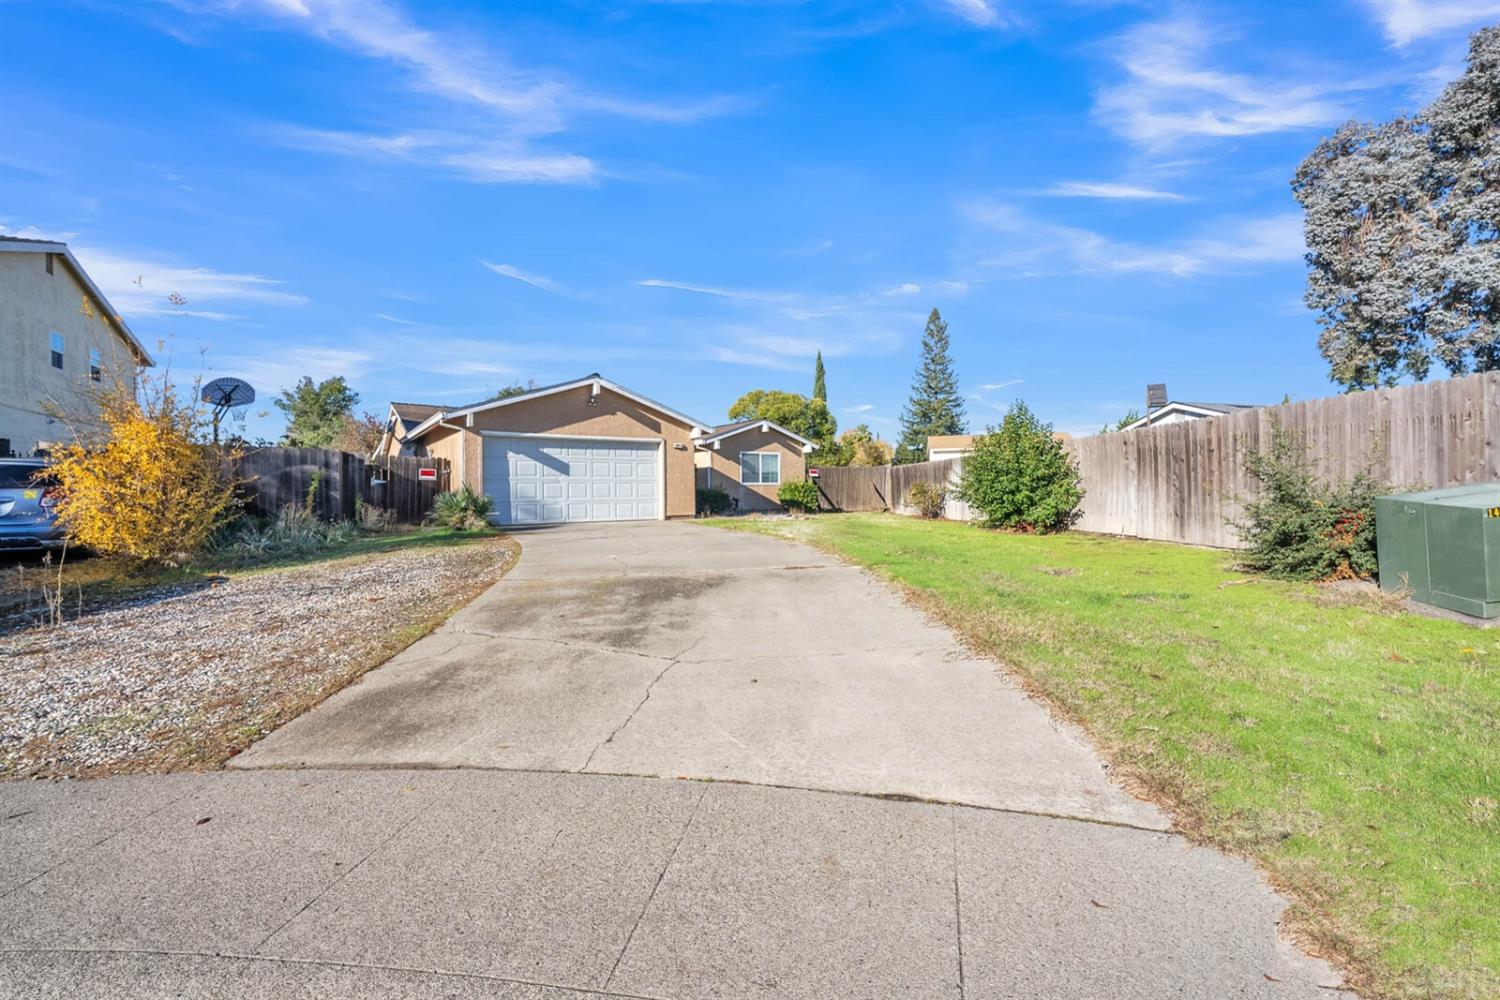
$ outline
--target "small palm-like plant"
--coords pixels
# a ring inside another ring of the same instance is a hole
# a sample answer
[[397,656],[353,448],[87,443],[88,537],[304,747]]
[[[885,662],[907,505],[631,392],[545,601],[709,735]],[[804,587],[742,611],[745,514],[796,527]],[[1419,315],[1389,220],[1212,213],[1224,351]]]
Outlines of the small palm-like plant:
[[433,507],[433,518],[438,525],[464,531],[477,530],[488,527],[489,517],[493,510],[493,500],[488,496],[473,490],[467,483],[458,488],[435,496]]

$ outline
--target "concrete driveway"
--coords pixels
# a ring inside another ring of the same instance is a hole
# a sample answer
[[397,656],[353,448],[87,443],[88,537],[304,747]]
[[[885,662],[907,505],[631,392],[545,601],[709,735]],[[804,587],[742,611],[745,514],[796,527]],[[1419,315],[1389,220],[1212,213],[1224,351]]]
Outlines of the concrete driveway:
[[1283,903],[1245,863],[1185,843],[1155,810],[1113,785],[1089,746],[864,573],[787,543],[677,523],[528,532],[519,568],[431,637],[241,756],[228,773],[0,785],[0,997],[248,997],[743,998],[1324,998],[1338,977],[1277,934]]
[[868,574],[801,545],[683,523],[647,523],[550,529],[522,534],[523,557],[507,579],[381,669],[263,741],[235,760],[236,767],[473,767],[700,778],[910,797],[1166,828],[1164,816],[1111,783],[1097,756],[1072,727],[1058,723],[998,672],[994,663],[967,653],[947,629],[933,624]]

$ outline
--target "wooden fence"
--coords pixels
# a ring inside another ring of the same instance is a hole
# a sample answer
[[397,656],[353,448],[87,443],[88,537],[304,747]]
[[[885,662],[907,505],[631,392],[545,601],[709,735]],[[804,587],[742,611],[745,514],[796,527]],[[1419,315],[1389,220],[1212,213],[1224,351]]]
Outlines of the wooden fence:
[[[911,513],[902,502],[914,482],[925,481],[943,484],[951,493],[961,461],[957,458],[937,461],[894,466],[858,467],[818,467],[819,475],[816,481],[820,497],[820,509],[835,511],[876,511],[893,510],[899,513]],[[956,519],[967,519],[967,508],[951,499],[946,516]]]
[[[435,495],[449,488],[449,467],[445,459],[402,456],[371,463],[361,456],[332,449],[277,447],[250,449],[232,461],[232,473],[242,484],[248,513],[265,516],[274,515],[287,505],[311,503],[318,518],[329,521],[354,519],[357,499],[383,510],[397,523],[420,523],[429,512]],[[421,480],[419,469],[436,469],[436,480]]]
[[1238,547],[1240,541],[1226,520],[1240,512],[1240,499],[1254,495],[1258,484],[1243,471],[1246,452],[1267,445],[1273,421],[1304,439],[1308,453],[1327,477],[1348,478],[1368,463],[1377,479],[1398,488],[1418,489],[1500,480],[1500,371],[1391,389],[1374,390],[1230,414],[1226,416],[1104,434],[1074,440],[1069,447],[1079,465],[1087,492],[1078,529],[1221,547]]

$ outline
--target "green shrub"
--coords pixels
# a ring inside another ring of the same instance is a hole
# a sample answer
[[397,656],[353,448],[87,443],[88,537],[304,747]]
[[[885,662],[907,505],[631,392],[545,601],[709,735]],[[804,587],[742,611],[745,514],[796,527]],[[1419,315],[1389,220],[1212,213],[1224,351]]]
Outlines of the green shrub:
[[921,517],[931,519],[940,518],[944,511],[946,499],[946,491],[943,486],[937,483],[925,480],[914,483],[908,490],[904,499],[905,505],[916,509]]
[[489,517],[493,510],[493,502],[490,497],[472,489],[467,483],[459,488],[439,494],[435,497],[432,512],[435,523],[442,526],[464,531],[483,529],[489,525]]
[[778,501],[788,509],[809,512],[817,511],[819,496],[816,484],[810,480],[783,482],[778,489]]
[[210,549],[217,561],[245,564],[309,555],[347,544],[358,535],[357,527],[350,522],[323,522],[314,517],[307,507],[289,503],[282,508],[276,517],[264,522],[245,518],[225,528],[212,542]]
[[979,512],[988,526],[1045,533],[1066,530],[1076,522],[1084,492],[1076,465],[1053,434],[1050,426],[1041,422],[1020,400],[1007,411],[999,428],[993,428],[975,440],[971,452],[964,457],[957,497]]
[[696,492],[696,512],[698,516],[718,516],[729,512],[731,503],[729,494],[723,489],[715,487],[705,489],[700,487]]
[[1307,455],[1302,439],[1273,422],[1268,448],[1251,450],[1244,459],[1245,470],[1262,484],[1258,496],[1242,502],[1243,514],[1229,521],[1247,547],[1239,560],[1246,569],[1285,579],[1324,580],[1368,578],[1378,571],[1374,506],[1375,498],[1391,490],[1377,483],[1366,467],[1349,480],[1325,481]]

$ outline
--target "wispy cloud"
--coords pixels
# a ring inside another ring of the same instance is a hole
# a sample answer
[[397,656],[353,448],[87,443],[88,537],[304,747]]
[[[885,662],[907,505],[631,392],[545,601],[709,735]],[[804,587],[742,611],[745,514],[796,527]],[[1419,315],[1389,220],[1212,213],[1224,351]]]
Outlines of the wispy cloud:
[[[522,67],[472,32],[420,26],[403,7],[388,0],[265,0],[256,4],[231,0],[175,0],[184,12],[249,18],[317,38],[337,48],[398,68],[409,90],[447,100],[461,110],[447,131],[425,131],[397,128],[388,133],[287,128],[274,134],[284,144],[321,152],[444,167],[470,179],[487,183],[546,182],[577,183],[593,180],[600,171],[588,157],[534,147],[539,137],[567,131],[579,116],[607,116],[667,124],[684,124],[743,111],[754,103],[739,96],[718,94],[681,100],[659,101],[599,92],[552,75]],[[424,109],[424,121],[432,121],[430,109]]]
[[995,28],[1008,27],[1015,23],[1015,19],[998,0],[940,0],[940,6],[955,16],[977,27],[986,28]]
[[1348,117],[1349,111],[1341,95],[1363,86],[1359,81],[1333,79],[1305,82],[1224,71],[1211,52],[1226,40],[1225,33],[1187,16],[1141,24],[1113,40],[1114,57],[1126,73],[1125,81],[1097,93],[1095,111],[1099,121],[1131,142],[1150,147],[1164,147],[1189,137],[1227,137],[1257,135],[1330,124]]
[[1016,385],[1022,384],[1025,380],[1017,378],[994,383],[982,384],[979,389],[986,391],[995,391],[1007,388]]
[[971,221],[1007,236],[1005,247],[982,263],[1016,277],[1052,276],[1061,273],[1154,273],[1186,278],[1209,273],[1220,273],[1248,265],[1297,261],[1305,251],[1301,215],[1286,213],[1261,219],[1227,220],[1214,227],[1216,236],[1190,238],[1158,247],[1114,239],[1089,229],[1046,222],[1003,203],[979,200],[961,207]]
[[1393,46],[1400,47],[1429,36],[1500,19],[1500,3],[1477,0],[1366,0],[1366,6]]
[[269,138],[284,147],[377,161],[382,160],[432,165],[481,183],[592,183],[600,175],[597,165],[587,157],[570,154],[549,154],[522,143],[483,141],[462,133],[439,131],[419,131],[383,134],[311,129],[292,126],[277,126],[266,131]]
[[335,376],[357,379],[371,370],[374,357],[368,352],[320,345],[296,347],[270,352],[242,353],[220,353],[210,344],[202,355],[203,371],[213,376],[230,375],[247,380],[257,390],[258,398],[257,406],[264,404],[268,407],[272,398],[280,389],[294,385],[303,376],[311,377],[316,382]]
[[887,297],[896,296],[906,296],[918,294],[923,290],[919,284],[912,282],[906,282],[899,285],[888,288],[881,292],[880,294]]
[[401,318],[384,313],[378,312],[374,314],[374,318],[390,323],[403,326],[414,327],[424,327],[426,324]]
[[706,285],[672,280],[651,278],[636,282],[641,287],[668,289],[727,299],[764,302],[786,302],[796,298],[790,293],[744,289]]
[[1138,200],[1179,202],[1188,200],[1185,196],[1171,192],[1114,182],[1066,181],[1052,185],[1041,193],[1053,197],[1084,198],[1114,200]]
[[850,413],[866,413],[871,411],[875,408],[874,404],[870,404],[866,403],[844,408],[843,412]]
[[482,265],[495,273],[543,290],[556,293],[560,291],[559,285],[551,279],[544,276],[524,271],[509,264],[497,264],[486,261],[480,261]]

